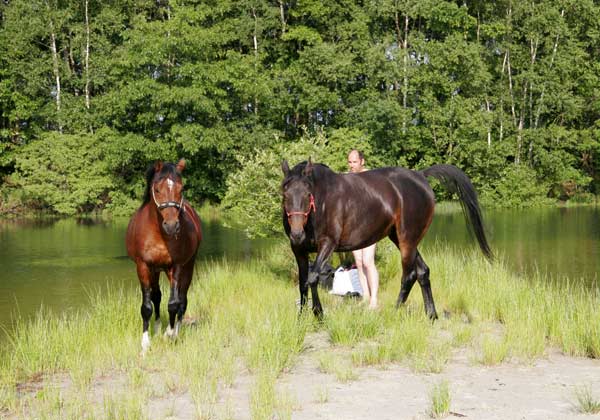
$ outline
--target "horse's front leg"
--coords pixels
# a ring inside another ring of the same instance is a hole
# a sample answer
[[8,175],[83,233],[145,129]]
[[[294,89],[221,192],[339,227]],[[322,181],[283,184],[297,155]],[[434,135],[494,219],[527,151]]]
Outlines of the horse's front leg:
[[308,275],[308,286],[310,284],[313,303],[313,312],[316,317],[321,318],[323,314],[322,306],[318,294],[318,277],[322,270],[324,263],[329,260],[335,248],[335,244],[328,238],[327,238],[319,242],[318,250],[316,259]]
[[308,297],[308,253],[300,250],[293,249],[296,260],[298,266],[299,278],[300,306],[300,311],[302,311],[306,305]]
[[141,344],[142,348],[142,355],[150,348],[150,340],[148,330],[149,325],[153,310],[151,298],[151,283],[152,273],[149,267],[143,261],[136,261],[137,273],[142,293],[142,304],[140,310],[143,321],[143,331]]

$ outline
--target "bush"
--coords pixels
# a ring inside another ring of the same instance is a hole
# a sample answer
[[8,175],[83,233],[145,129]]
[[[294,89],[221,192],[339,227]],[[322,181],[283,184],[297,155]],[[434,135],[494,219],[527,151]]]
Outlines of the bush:
[[23,200],[31,207],[49,210],[60,214],[69,215],[82,212],[88,212],[103,206],[109,190],[113,187],[113,182],[106,164],[103,158],[102,147],[98,145],[96,137],[89,135],[68,135],[51,132],[45,134],[38,139],[25,146],[23,152],[19,154],[16,160],[16,173],[13,181],[23,190]]
[[297,142],[285,144],[277,144],[273,148],[259,151],[252,157],[237,157],[242,169],[231,174],[227,179],[227,191],[222,202],[222,207],[228,223],[234,226],[242,228],[249,237],[273,235],[282,231],[282,222],[280,185],[283,178],[281,164],[284,159],[289,160],[290,167],[310,157],[315,161],[319,161],[325,150],[324,138],[320,136],[314,139],[304,138]]
[[526,165],[511,165],[502,170],[498,178],[491,182],[490,188],[481,189],[481,200],[483,204],[495,207],[525,207],[543,204],[552,201],[546,197],[550,187],[547,183],[538,181],[537,172]]

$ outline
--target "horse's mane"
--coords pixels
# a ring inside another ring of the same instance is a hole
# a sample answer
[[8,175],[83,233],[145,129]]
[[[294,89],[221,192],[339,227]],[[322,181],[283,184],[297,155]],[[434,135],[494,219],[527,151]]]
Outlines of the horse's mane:
[[[155,165],[154,163],[147,168],[145,176],[146,182],[146,186],[142,204],[142,206],[149,202],[152,196],[151,192],[151,188],[156,174]],[[164,162],[158,175],[158,179],[162,179],[171,175],[174,175],[176,179],[182,176],[177,170],[175,164],[171,163]]]
[[[305,176],[303,172],[309,161],[303,161],[291,168],[289,173],[283,181],[281,186],[284,186],[288,183],[295,179],[300,178]],[[320,178],[329,174],[335,174],[327,165],[320,163],[312,163],[313,169],[310,178],[312,180]]]

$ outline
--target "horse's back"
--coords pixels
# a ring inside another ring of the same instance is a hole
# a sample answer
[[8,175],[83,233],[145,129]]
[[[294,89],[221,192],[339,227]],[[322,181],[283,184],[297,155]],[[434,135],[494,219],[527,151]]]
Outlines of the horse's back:
[[[348,189],[352,194],[363,197],[367,200],[371,197],[379,195],[394,208],[398,206],[422,206],[427,207],[433,204],[434,196],[433,191],[424,175],[420,171],[415,171],[401,167],[387,167],[367,171],[356,174],[343,174]],[[406,198],[410,200],[410,203],[406,202]]]
[[[390,234],[392,229],[398,229],[402,236],[418,241],[424,234],[431,222],[435,202],[433,191],[424,175],[420,172],[400,167],[387,167],[367,171],[355,174],[341,174],[340,181],[345,184],[343,189],[345,197],[345,220],[349,220],[345,236],[349,242],[356,242],[355,236],[364,235],[368,240],[360,242],[374,242]],[[366,222],[371,226],[368,230],[357,226]]]

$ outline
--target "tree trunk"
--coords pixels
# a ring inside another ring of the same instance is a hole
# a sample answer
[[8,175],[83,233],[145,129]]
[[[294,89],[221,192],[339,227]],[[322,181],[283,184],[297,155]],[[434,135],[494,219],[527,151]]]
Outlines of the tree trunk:
[[[49,21],[50,31],[50,39],[51,43],[50,46],[52,54],[53,68],[53,73],[55,78],[56,98],[55,96],[57,115],[57,120],[59,131],[61,134],[63,129],[61,121],[61,83],[59,67],[59,61],[56,42],[56,37],[53,22],[51,17]],[[47,2],[48,11],[50,12],[50,6]]]
[[286,24],[285,13],[284,2],[281,0],[279,0],[280,15],[282,26],[282,34],[285,34],[286,32]]
[[90,108],[90,88],[89,67],[90,45],[90,30],[89,21],[88,6],[89,0],[85,0],[85,18],[86,36],[85,59],[85,85],[84,89],[85,97],[85,106],[88,111]]
[[[535,119],[533,127],[536,129],[538,128],[539,121],[541,113],[541,108],[543,103],[545,91],[546,84],[542,85],[542,89],[538,103]],[[552,55],[549,70],[551,70],[556,56],[559,38],[559,34],[557,34],[554,42]],[[563,8],[561,11],[561,18],[564,18],[564,14],[565,10]]]
[[[259,59],[257,33],[258,35],[258,20],[256,12],[256,8],[252,7],[252,14],[254,21],[253,41],[254,55],[255,60],[254,63],[254,72],[255,78],[258,77],[258,61]],[[258,97],[255,91],[254,98],[254,114],[257,115],[258,113]]]
[[[400,17],[397,9],[395,12],[395,21],[396,43],[403,53],[403,69],[402,100],[403,110],[405,111],[402,123],[402,133],[406,134],[407,125],[406,116],[407,105],[408,87],[408,31],[409,21],[408,14],[404,14],[404,21],[403,36],[400,26]],[[397,90],[397,82],[395,86]]]
[[[491,147],[491,125],[492,124],[488,125],[487,134],[487,141],[488,149],[492,148]],[[490,103],[488,98],[486,97],[485,101],[486,103],[486,110],[489,115],[491,112],[491,108]]]
[[[174,65],[174,59],[171,53],[170,48],[170,44],[171,43],[167,42],[167,64],[166,62],[167,68],[167,84],[169,88],[171,87],[172,73],[172,69]],[[171,35],[170,32],[170,23],[171,17],[170,2],[167,2],[166,6],[167,18],[167,28],[168,26],[167,35],[167,39],[169,40]]]

